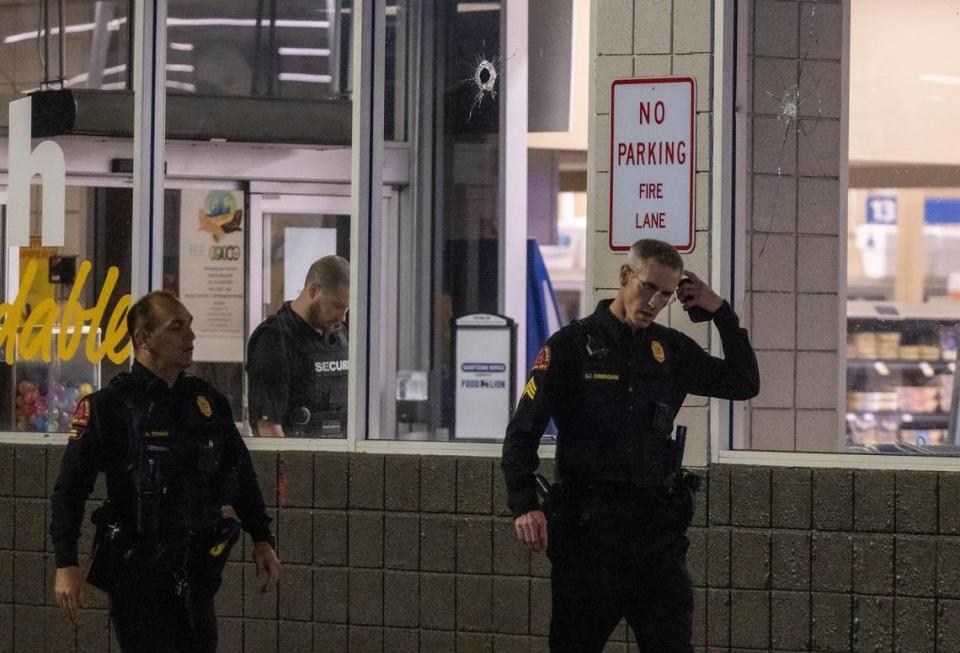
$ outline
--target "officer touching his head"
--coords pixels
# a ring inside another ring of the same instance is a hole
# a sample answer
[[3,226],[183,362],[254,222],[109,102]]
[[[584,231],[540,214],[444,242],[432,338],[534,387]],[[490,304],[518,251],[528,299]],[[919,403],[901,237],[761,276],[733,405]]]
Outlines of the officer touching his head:
[[253,432],[261,436],[344,437],[346,427],[348,363],[348,336],[345,322],[349,301],[349,262],[341,256],[326,256],[314,262],[307,272],[303,288],[297,298],[284,304],[277,313],[267,318],[251,335],[248,345],[249,415]]
[[152,292],[133,304],[127,315],[127,326],[135,347],[132,371],[118,375],[109,386],[84,398],[78,406],[53,495],[51,533],[57,565],[55,589],[58,602],[74,620],[82,603],[83,577],[78,562],[78,539],[86,501],[99,472],[106,477],[107,501],[91,515],[98,531],[86,580],[109,594],[111,615],[120,647],[126,653],[214,653],[218,642],[213,598],[220,585],[222,569],[241,528],[252,536],[257,574],[263,592],[277,585],[280,568],[264,504],[248,452],[235,426],[227,399],[206,382],[184,373],[193,360],[192,316],[172,293]]
[[[552,562],[552,617],[549,648],[552,652],[599,653],[616,625],[625,617],[642,651],[691,653],[693,595],[685,561],[688,542],[685,535],[692,513],[695,480],[681,471],[683,437],[673,437],[673,422],[687,394],[746,400],[758,394],[759,376],[755,355],[733,309],[693,273],[684,270],[682,258],[668,243],[642,239],[633,244],[627,262],[620,268],[617,298],[601,301],[591,316],[560,329],[540,350],[516,411],[507,429],[501,462],[518,539],[529,551],[546,551]],[[706,311],[720,333],[725,359],[711,357],[690,337],[653,321],[676,296],[690,314]],[[543,509],[538,502],[537,447],[551,417],[557,426],[556,480]]]

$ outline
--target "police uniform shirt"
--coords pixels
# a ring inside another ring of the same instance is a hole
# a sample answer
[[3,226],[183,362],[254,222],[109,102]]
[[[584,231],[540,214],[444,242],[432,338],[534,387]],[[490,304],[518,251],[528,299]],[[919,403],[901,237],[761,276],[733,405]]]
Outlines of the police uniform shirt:
[[538,508],[533,474],[540,464],[536,449],[551,417],[557,426],[557,480],[567,484],[644,487],[664,485],[669,477],[673,421],[687,394],[742,400],[755,396],[759,387],[759,371],[746,331],[740,327],[737,316],[726,301],[712,316],[721,338],[725,359],[710,356],[690,336],[656,323],[635,332],[610,311],[611,300],[603,300],[591,316],[562,328],[541,348],[508,429],[503,447],[502,466],[508,489],[508,502],[515,517]]
[[[108,499],[125,532],[136,533],[137,494],[135,477],[141,444],[157,457],[165,493],[160,503],[158,526],[160,536],[205,526],[221,517],[220,505],[231,504],[254,542],[273,542],[265,507],[248,452],[234,423],[227,399],[204,380],[181,374],[172,387],[136,361],[130,372],[118,375],[109,386],[84,398],[78,406],[52,499],[51,534],[58,567],[78,565],[78,539],[86,502],[99,472],[105,475]],[[142,441],[131,446],[131,428],[137,428]]]
[[348,349],[348,336],[345,326],[322,335],[292,310],[290,302],[286,302],[277,313],[266,319],[253,333],[248,344],[249,412],[251,425],[255,432],[260,419],[283,425],[285,435],[319,436],[323,420],[336,420],[341,427],[345,424],[347,407]]

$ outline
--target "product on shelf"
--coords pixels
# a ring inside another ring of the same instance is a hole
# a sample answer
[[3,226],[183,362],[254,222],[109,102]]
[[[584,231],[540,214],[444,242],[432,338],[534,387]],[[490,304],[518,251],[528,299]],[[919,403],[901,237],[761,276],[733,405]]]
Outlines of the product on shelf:
[[848,423],[851,441],[856,444],[894,444],[897,440],[899,426],[897,420],[892,418],[858,417],[848,417]]
[[870,332],[861,332],[853,334],[853,338],[858,358],[878,358],[878,343],[876,333]]
[[17,430],[24,431],[45,431],[47,426],[47,400],[45,384],[27,379],[18,381],[15,413]]
[[898,409],[902,411],[916,413],[929,413],[937,411],[939,404],[939,388],[933,387],[897,386],[896,389]]
[[899,350],[901,342],[901,334],[898,332],[878,332],[876,335],[877,348],[876,346],[876,357],[882,359],[886,359],[890,360],[899,358]]
[[846,355],[847,359],[856,359],[860,358],[857,348],[856,344],[852,338],[848,336],[846,347]]
[[910,360],[912,361],[921,359],[921,349],[919,345],[913,344],[908,345],[901,345],[899,348],[899,358],[902,360]]
[[940,374],[935,377],[937,383],[939,404],[941,412],[949,413],[951,410],[953,390],[954,374]]
[[847,400],[848,410],[865,412],[870,411],[894,411],[899,409],[898,396],[897,392],[881,392],[847,391]]
[[958,339],[958,333],[956,328],[944,327],[939,330],[939,344],[941,351],[941,356],[943,360],[950,361],[957,361]]
[[93,385],[87,381],[76,379],[56,382],[50,387],[42,381],[23,379],[17,385],[16,408],[15,412],[16,420],[15,428],[19,431],[48,432],[66,432],[70,430],[72,417],[80,400],[94,390]]
[[905,443],[915,445],[943,445],[949,443],[948,429],[917,429],[905,427],[900,429],[898,436],[899,441]]
[[931,345],[924,345],[920,347],[920,356],[921,360],[932,361],[939,361],[941,357],[941,351],[939,346]]

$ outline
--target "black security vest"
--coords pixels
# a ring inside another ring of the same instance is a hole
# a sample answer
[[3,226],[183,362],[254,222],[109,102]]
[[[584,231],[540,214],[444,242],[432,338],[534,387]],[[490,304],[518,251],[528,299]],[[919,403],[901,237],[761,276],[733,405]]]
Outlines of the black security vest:
[[327,436],[342,437],[346,429],[349,364],[349,346],[348,333],[345,327],[328,334],[319,334],[293,312],[288,302],[260,325],[251,337],[249,352],[257,351],[256,340],[267,330],[278,332],[281,344],[280,351],[270,352],[275,358],[273,364],[286,366],[289,380],[287,388],[256,388],[251,385],[251,420],[257,411],[260,393],[287,392],[286,409],[281,420],[285,435],[317,437]]

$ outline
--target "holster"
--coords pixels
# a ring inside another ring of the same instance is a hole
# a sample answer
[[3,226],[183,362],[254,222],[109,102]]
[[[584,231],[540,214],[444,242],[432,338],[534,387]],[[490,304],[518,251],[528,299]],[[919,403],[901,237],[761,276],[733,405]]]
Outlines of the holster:
[[189,575],[194,583],[207,588],[214,589],[219,586],[222,572],[230,556],[231,550],[238,540],[241,533],[240,523],[234,518],[223,518],[214,524],[202,530],[195,538],[190,563]]
[[88,583],[106,592],[111,590],[119,577],[125,560],[130,549],[127,535],[123,527],[115,516],[108,501],[92,512],[91,519],[96,526],[92,557],[88,570],[86,579]]
[[202,553],[212,564],[216,568],[218,573],[223,570],[232,548],[238,540],[241,532],[241,525],[235,518],[223,518],[201,541]]
[[682,501],[685,512],[685,525],[689,526],[692,521],[695,508],[695,500],[694,495],[699,490],[702,480],[700,476],[691,472],[681,469],[674,479],[671,492],[678,497]]

